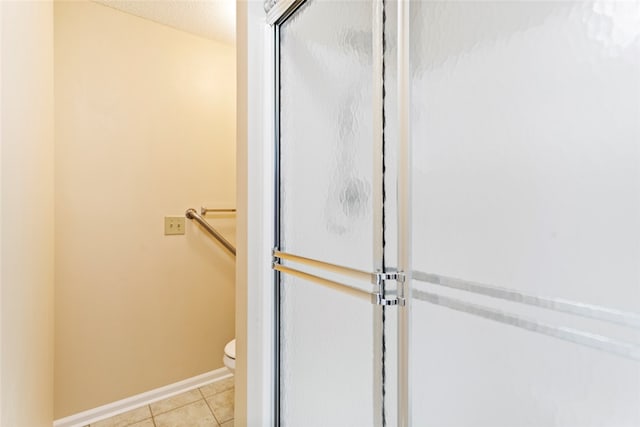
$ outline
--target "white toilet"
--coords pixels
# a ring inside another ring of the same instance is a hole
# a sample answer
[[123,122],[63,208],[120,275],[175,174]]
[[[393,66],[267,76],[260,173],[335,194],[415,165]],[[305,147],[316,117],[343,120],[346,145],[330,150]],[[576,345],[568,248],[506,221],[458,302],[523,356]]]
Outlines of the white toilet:
[[236,345],[236,340],[234,339],[225,345],[224,352],[223,363],[233,374],[235,370]]

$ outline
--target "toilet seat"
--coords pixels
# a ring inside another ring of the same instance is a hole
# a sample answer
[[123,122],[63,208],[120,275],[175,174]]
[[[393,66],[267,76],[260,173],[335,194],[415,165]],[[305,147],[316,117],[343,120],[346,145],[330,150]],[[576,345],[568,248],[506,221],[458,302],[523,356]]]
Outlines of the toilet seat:
[[224,351],[225,355],[235,360],[236,348],[236,340],[234,339],[225,345]]
[[223,362],[227,368],[234,372],[235,368],[236,342],[236,340],[234,339],[226,344],[224,349],[224,353]]

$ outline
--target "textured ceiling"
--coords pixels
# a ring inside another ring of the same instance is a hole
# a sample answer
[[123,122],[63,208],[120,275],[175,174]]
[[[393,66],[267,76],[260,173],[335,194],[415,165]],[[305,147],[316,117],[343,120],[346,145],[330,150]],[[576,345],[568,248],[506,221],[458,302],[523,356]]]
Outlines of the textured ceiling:
[[228,43],[235,43],[235,0],[92,0],[98,3],[159,23],[184,31],[208,38]]

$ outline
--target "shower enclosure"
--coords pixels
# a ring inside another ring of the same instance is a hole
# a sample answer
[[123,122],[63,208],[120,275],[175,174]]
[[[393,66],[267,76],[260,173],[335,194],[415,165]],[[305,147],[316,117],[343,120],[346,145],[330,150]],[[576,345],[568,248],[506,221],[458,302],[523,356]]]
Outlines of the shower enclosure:
[[267,15],[274,37],[276,161],[276,234],[273,254],[277,311],[276,424],[286,426],[434,426],[441,427],[640,426],[640,6],[639,2],[393,1],[268,0]]

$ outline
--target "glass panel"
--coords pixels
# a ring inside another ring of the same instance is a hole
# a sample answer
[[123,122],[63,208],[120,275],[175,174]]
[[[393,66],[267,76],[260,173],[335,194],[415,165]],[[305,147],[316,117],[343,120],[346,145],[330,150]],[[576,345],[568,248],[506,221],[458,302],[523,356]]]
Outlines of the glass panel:
[[637,323],[640,299],[640,2],[411,2],[411,127],[413,158],[413,261],[416,275],[412,318],[412,417],[414,425],[493,427],[530,426],[640,426],[640,335]]
[[372,128],[372,3],[363,1],[347,2],[310,0],[280,28],[281,200],[281,249],[286,252],[373,272],[373,256],[372,181],[373,175]]
[[372,305],[368,302],[299,278],[283,274],[281,281],[281,363],[280,368],[281,394],[280,409],[283,426],[325,427],[330,426],[373,426],[374,407],[373,398],[373,379],[374,359],[372,325]]
[[[374,270],[373,155],[372,3],[367,1],[331,1],[309,0],[280,27],[280,81],[281,251],[370,272]],[[374,379],[379,371],[381,325],[376,328],[374,307],[371,303],[282,273],[280,309],[280,405],[282,426],[367,426],[375,424],[381,412],[380,393],[374,393]]]

